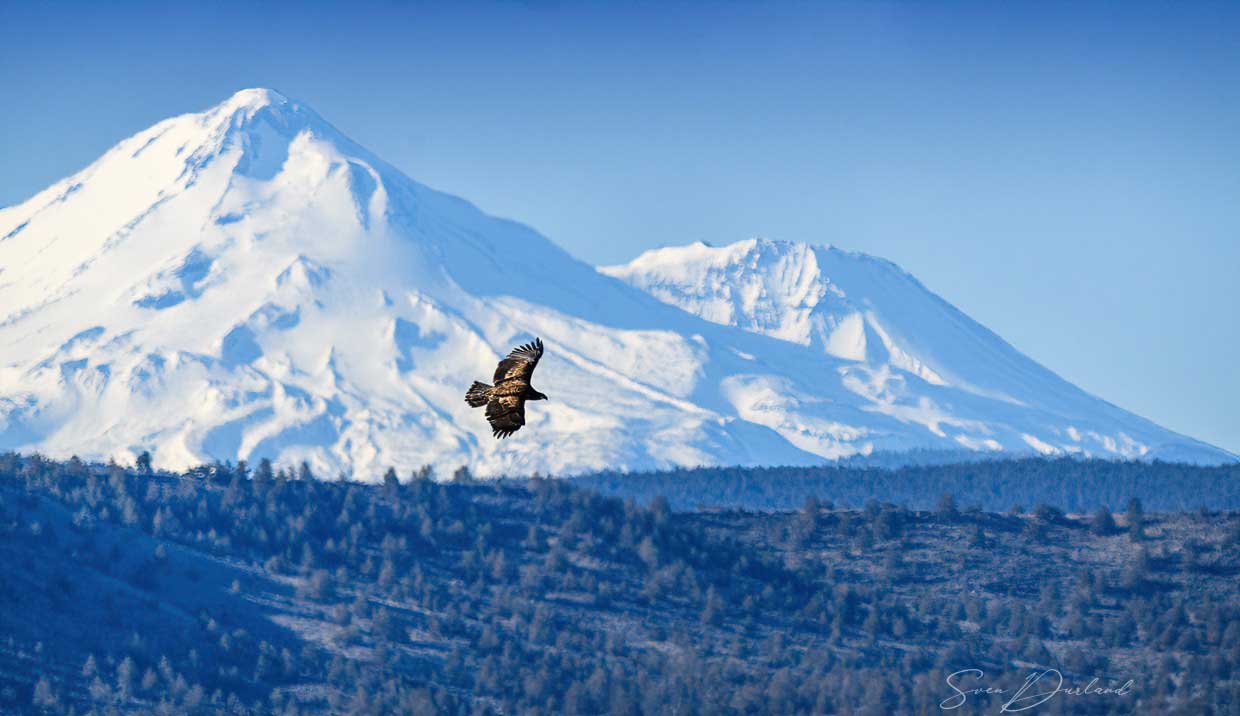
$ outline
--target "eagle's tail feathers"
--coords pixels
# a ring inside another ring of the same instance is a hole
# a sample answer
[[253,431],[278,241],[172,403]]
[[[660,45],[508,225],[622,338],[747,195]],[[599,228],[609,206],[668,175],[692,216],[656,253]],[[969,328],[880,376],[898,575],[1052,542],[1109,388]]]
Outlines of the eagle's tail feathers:
[[476,408],[485,405],[489,399],[489,393],[492,386],[479,382],[475,381],[466,394],[465,398],[467,403],[472,407]]

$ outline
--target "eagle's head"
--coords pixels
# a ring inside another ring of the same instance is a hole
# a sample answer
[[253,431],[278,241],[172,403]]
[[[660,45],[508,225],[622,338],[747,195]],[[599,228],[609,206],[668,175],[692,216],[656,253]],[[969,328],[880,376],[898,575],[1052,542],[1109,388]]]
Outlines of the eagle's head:
[[528,400],[549,400],[548,396],[538,391],[531,389],[530,394],[529,392]]

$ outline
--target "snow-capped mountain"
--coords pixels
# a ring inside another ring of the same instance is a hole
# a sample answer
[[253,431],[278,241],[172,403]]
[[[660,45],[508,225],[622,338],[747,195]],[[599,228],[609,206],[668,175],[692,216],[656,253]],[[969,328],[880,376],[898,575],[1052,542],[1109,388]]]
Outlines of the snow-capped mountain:
[[[307,461],[323,476],[350,469],[360,478],[434,463],[444,472],[462,463],[485,475],[707,464],[807,464],[849,455],[922,448],[1229,459],[1226,453],[1158,427],[1076,389],[1023,356],[886,262],[829,249],[751,241],[716,250],[699,245],[649,253],[628,266],[597,272],[524,225],[488,216],[464,201],[423,187],[353,142],[308,108],[268,90],[245,90],[208,111],[168,119],[122,142],[83,171],[0,213],[0,448],[126,461],[149,448],[158,466],[179,469],[211,459]],[[489,377],[502,353],[537,334],[549,345],[533,384],[552,398],[529,406],[527,428],[505,442],[493,440],[483,416],[462,401],[466,385]]]
[[1097,401],[1014,349],[1002,339],[923,287],[915,278],[889,261],[832,247],[753,239],[718,248],[702,243],[648,251],[627,265],[599,269],[652,294],[658,299],[714,322],[792,342],[848,362],[839,369],[844,378],[872,384],[876,370],[891,368],[880,377],[884,381],[910,374],[933,386],[948,386],[1011,404],[1053,407],[1068,414],[1098,411]]
[[[1171,433],[1081,390],[1035,362],[923,286],[918,280],[889,261],[832,247],[753,239],[718,248],[702,243],[648,251],[626,265],[599,268],[666,302],[710,321],[804,346],[834,364],[835,379],[844,389],[867,402],[859,409],[918,426],[943,442],[976,451],[1001,451],[1213,462],[1236,459],[1224,451]],[[750,408],[749,419],[769,425],[796,442],[779,399]],[[810,429],[798,444],[817,454],[829,454],[832,431]],[[816,411],[823,421],[831,422],[839,407],[833,405]],[[796,421],[815,413],[801,406]]]

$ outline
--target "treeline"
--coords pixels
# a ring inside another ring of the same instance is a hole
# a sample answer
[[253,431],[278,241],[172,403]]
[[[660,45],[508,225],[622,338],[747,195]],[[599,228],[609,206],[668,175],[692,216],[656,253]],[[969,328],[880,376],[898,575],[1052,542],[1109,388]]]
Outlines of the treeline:
[[[1132,500],[1124,511],[1074,519],[1047,503],[1023,514],[991,514],[940,497],[930,512],[870,500],[858,511],[811,498],[789,513],[677,512],[659,497],[644,506],[551,480],[476,483],[463,471],[450,483],[435,483],[426,472],[373,485],[312,480],[309,471],[214,464],[179,475],[101,466],[4,454],[0,469],[0,713],[149,714],[392,714],[933,713],[947,696],[946,674],[971,667],[1019,683],[1029,668],[1059,668],[1072,681],[1139,682],[1132,695],[1064,701],[1052,713],[1110,714],[1233,713],[1240,707],[1240,514],[1157,515]],[[980,695],[959,713],[994,713],[1001,702]]]
[[1066,512],[1087,513],[1102,508],[1119,509],[1133,499],[1139,499],[1149,510],[1170,512],[1201,509],[1240,510],[1240,464],[1207,467],[1177,463],[1028,458],[1024,459],[928,464],[890,468],[850,465],[811,467],[738,467],[682,469],[641,473],[604,472],[572,478],[576,486],[645,503],[664,495],[676,509],[735,507],[768,510],[794,510],[810,497],[833,501],[838,505],[859,508],[869,500],[904,505],[914,509],[930,509],[944,493],[952,495],[960,504],[994,512],[1046,503]]

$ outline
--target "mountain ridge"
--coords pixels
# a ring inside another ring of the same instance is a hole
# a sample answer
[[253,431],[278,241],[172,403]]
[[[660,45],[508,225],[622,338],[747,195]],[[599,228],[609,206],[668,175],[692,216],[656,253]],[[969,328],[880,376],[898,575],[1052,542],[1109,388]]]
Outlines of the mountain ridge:
[[[782,337],[714,322],[577,260],[528,226],[486,215],[470,203],[419,184],[351,140],[311,109],[270,90],[244,90],[205,112],[175,116],[123,140],[88,167],[0,213],[0,404],[0,447],[123,461],[149,448],[160,465],[178,469],[209,460],[270,459],[310,463],[320,475],[345,471],[374,477],[391,464],[406,471],[422,464],[469,465],[480,474],[581,472],[601,468],[643,469],[698,464],[816,464],[835,457],[919,448],[976,447],[991,439],[1005,451],[1022,450],[1021,433],[1049,441],[1046,430],[1010,427],[1020,411],[975,393],[942,384],[910,362],[812,350]],[[490,374],[498,357],[532,335],[543,335],[550,352],[535,381],[553,400],[529,406],[529,426],[502,447],[491,440],[485,422],[462,403],[463,385]],[[1164,442],[1190,454],[1226,459],[1226,454],[1119,410],[1112,416],[1087,399],[1072,410],[1097,423],[1100,455],[1152,458]],[[839,386],[818,380],[823,373],[841,375]]]

